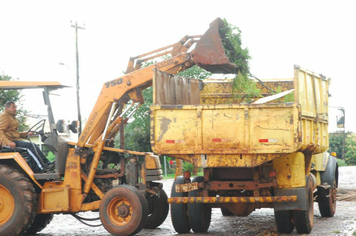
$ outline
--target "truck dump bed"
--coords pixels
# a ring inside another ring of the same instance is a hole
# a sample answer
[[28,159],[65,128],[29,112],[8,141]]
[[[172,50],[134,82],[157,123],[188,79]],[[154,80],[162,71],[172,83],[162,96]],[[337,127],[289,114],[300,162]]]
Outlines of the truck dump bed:
[[193,163],[197,166],[210,167],[253,167],[273,159],[281,155],[306,150],[318,153],[326,151],[328,147],[328,89],[329,79],[296,66],[294,70],[294,79],[264,81],[268,87],[294,93],[294,99],[290,102],[286,102],[284,97],[269,101],[269,93],[265,88],[261,89],[261,94],[266,98],[252,103],[236,103],[231,91],[231,80],[210,80],[202,81],[190,79],[155,71],[153,84],[154,90],[154,104],[151,108],[151,143],[153,151],[158,154],[167,155],[180,158]]

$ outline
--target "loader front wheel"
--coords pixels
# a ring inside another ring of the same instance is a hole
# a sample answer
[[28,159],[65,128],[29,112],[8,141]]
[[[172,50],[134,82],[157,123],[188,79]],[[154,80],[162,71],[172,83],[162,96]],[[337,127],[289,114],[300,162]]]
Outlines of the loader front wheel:
[[[190,231],[191,227],[189,222],[188,213],[188,204],[185,204],[182,203],[178,204],[171,204],[171,217],[173,226],[177,233],[187,233]],[[185,197],[188,195],[185,193],[177,193],[175,190],[175,186],[178,184],[183,184],[185,179],[181,176],[180,176],[176,178],[176,179],[173,183],[171,191],[171,197]]]
[[307,194],[306,198],[307,204],[307,210],[294,210],[293,213],[293,219],[296,229],[299,234],[309,234],[311,231],[313,227],[314,214],[314,210],[313,203],[314,203],[312,185],[312,181],[309,180],[309,184],[307,190]]
[[36,206],[36,195],[35,190],[33,186],[25,176],[17,170],[12,168],[5,165],[0,165],[0,235],[4,235],[11,236],[20,235],[25,232],[33,221],[35,216]]
[[[209,204],[199,203],[190,203],[188,206],[189,212],[189,216],[190,224],[192,228],[195,233],[200,233],[207,232],[208,229],[210,225],[211,219],[211,208]],[[203,176],[197,176],[193,178],[192,182],[199,182],[197,183],[203,182],[204,178]],[[198,197],[199,195],[198,189],[193,191],[189,192],[189,197]]]
[[52,220],[54,215],[52,214],[38,214],[37,216],[36,214],[34,221],[31,225],[30,228],[25,232],[30,235],[34,235],[38,232],[42,231]]
[[164,222],[168,214],[169,209],[169,205],[167,199],[168,199],[167,195],[163,189],[160,189],[158,193],[159,196],[152,198],[148,199],[149,214],[147,220],[145,228],[152,229],[156,228]]
[[105,229],[110,233],[114,235],[133,235],[137,233],[145,226],[148,214],[148,206],[147,202],[145,198],[135,187],[128,185],[123,185],[112,189],[107,192],[102,199],[100,205],[99,209],[100,219]]

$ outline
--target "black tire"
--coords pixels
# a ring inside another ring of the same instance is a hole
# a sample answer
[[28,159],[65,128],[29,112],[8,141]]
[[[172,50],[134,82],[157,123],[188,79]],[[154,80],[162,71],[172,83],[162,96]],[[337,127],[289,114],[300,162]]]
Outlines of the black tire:
[[[189,215],[190,224],[192,228],[192,230],[196,233],[200,233],[207,232],[208,229],[210,225],[211,219],[211,207],[209,204],[197,203],[190,203],[189,205],[188,203]],[[192,182],[199,182],[197,183],[203,182],[204,178],[205,177],[199,176],[197,176],[193,178]],[[189,197],[198,197],[199,195],[198,190],[194,190],[194,191],[189,192]]]
[[101,201],[99,209],[100,219],[105,229],[110,233],[114,235],[133,235],[139,232],[145,225],[147,220],[148,212],[148,206],[147,202],[145,198],[135,187],[128,185],[121,185],[110,190],[105,194]]
[[15,236],[23,234],[31,225],[35,217],[37,198],[33,184],[21,173],[17,170],[5,165],[0,165],[0,235]]
[[292,211],[275,211],[274,213],[277,229],[279,233],[284,233],[289,234],[293,231],[294,227],[294,225],[292,221],[293,216],[292,215]]
[[34,235],[38,232],[42,231],[52,220],[54,215],[52,214],[38,214],[37,216],[36,214],[34,221],[31,225],[30,227],[26,232],[27,235]]
[[[191,227],[189,222],[188,213],[188,204],[184,204],[180,203],[182,204],[171,204],[171,217],[173,226],[177,233],[187,233],[190,231]],[[175,190],[175,186],[178,184],[183,184],[184,182],[184,177],[180,176],[176,178],[176,179],[173,183],[171,191],[171,197],[184,197],[188,194],[184,193],[177,193]]]
[[294,210],[293,213],[293,219],[296,229],[299,234],[309,234],[311,231],[313,227],[314,215],[314,209],[313,205],[314,205],[312,185],[312,181],[310,179],[308,182],[307,194],[306,198],[307,204],[307,210]]
[[169,208],[168,199],[167,195],[163,189],[159,189],[159,197],[157,197],[151,198],[147,200],[149,209],[149,213],[146,224],[145,228],[152,229],[156,228],[162,224],[165,220],[168,214]]
[[223,216],[233,216],[234,214],[230,212],[227,208],[221,208],[221,212]]
[[321,196],[318,198],[318,202],[319,210],[321,214],[322,217],[333,217],[336,211],[336,203],[337,185],[336,180],[334,177],[333,186],[329,190],[328,196],[325,197]]

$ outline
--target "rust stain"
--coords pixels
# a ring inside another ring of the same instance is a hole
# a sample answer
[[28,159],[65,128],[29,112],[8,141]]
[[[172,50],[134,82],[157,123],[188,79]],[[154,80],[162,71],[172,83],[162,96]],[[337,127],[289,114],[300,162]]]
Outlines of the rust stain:
[[172,204],[191,203],[204,203],[208,204],[215,203],[254,203],[261,202],[259,203],[270,202],[293,202],[297,201],[297,197],[296,195],[292,195],[290,196],[283,196],[261,197],[173,197],[168,199],[168,203]]

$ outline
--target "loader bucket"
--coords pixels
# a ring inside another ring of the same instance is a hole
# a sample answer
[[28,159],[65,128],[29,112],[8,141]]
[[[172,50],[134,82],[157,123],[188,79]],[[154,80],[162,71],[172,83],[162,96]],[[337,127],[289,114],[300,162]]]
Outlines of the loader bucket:
[[229,59],[226,55],[222,40],[225,36],[220,34],[220,28],[225,28],[225,23],[221,18],[217,18],[211,23],[209,28],[197,43],[197,44],[194,50],[193,57],[195,64],[204,69],[213,73],[226,73],[224,74],[232,73],[236,73],[237,69],[237,66],[229,61]]

